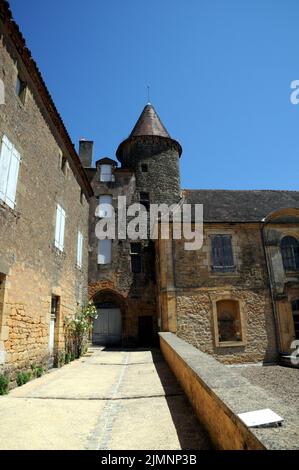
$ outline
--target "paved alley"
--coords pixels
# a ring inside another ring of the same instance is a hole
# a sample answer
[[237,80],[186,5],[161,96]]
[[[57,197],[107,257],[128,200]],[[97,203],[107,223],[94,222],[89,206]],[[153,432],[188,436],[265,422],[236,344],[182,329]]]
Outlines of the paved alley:
[[209,449],[210,445],[187,400],[158,350],[147,351],[105,350],[95,348],[90,350],[86,356],[60,369],[56,369],[40,378],[12,391],[6,396],[0,398],[0,449],[38,449],[143,450]]

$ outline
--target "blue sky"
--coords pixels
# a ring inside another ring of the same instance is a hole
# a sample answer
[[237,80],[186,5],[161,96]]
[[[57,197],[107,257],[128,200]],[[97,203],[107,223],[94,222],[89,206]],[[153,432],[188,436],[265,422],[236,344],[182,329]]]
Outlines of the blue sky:
[[299,26],[299,0],[100,0],[10,0],[13,13],[37,62],[60,113],[76,146],[81,136],[95,141],[95,160],[105,155],[114,158],[117,146],[128,135],[147,101],[147,84],[151,86],[151,100],[170,134],[180,142],[183,148],[181,167],[182,188],[266,189],[299,189],[299,105],[295,106],[290,103],[290,82],[299,78]]

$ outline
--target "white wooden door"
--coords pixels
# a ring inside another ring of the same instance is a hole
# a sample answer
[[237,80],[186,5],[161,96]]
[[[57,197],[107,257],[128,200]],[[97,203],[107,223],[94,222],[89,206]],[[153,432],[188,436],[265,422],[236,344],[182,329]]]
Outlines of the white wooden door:
[[93,327],[93,344],[110,345],[115,345],[121,343],[121,312],[119,308],[98,308],[98,319],[94,320]]

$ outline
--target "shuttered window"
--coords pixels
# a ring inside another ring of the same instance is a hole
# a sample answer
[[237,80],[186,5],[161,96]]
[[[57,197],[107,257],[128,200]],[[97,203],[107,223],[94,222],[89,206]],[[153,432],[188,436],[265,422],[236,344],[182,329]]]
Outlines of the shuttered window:
[[235,267],[233,257],[232,244],[231,235],[213,235],[212,238],[212,262],[213,266],[212,267],[213,271],[222,272],[227,272],[234,271]]
[[109,264],[111,263],[112,259],[112,240],[110,239],[105,239],[103,240],[98,240],[98,264],[102,265]]
[[77,249],[77,265],[80,269],[82,267],[83,251],[83,235],[81,231],[78,231]]
[[10,207],[14,209],[15,205],[16,193],[19,171],[20,159],[21,161],[20,155],[17,151],[13,145],[5,135],[2,140],[0,159],[0,199],[6,203]]
[[112,196],[110,195],[100,195],[98,198],[99,206],[98,204],[96,215],[101,218],[110,217],[112,217],[113,213],[112,200]]
[[57,203],[56,210],[56,218],[55,239],[55,247],[62,251],[64,250],[64,242],[65,222],[65,217],[66,217],[64,209],[58,204]]
[[100,181],[103,182],[111,182],[112,180],[112,169],[111,165],[107,164],[103,164],[100,168]]

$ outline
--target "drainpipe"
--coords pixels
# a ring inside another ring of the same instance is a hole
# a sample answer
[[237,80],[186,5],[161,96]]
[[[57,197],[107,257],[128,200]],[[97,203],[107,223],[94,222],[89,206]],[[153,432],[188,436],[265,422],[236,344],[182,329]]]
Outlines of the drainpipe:
[[270,286],[270,290],[274,319],[275,326],[276,340],[278,345],[279,353],[280,356],[282,353],[282,349],[281,340],[279,332],[279,325],[277,312],[276,303],[274,298],[274,294],[272,280],[271,272],[268,254],[266,249],[265,240],[265,235],[264,231],[266,224],[265,220],[264,219],[262,220],[261,233],[263,248],[267,269],[268,277]]

